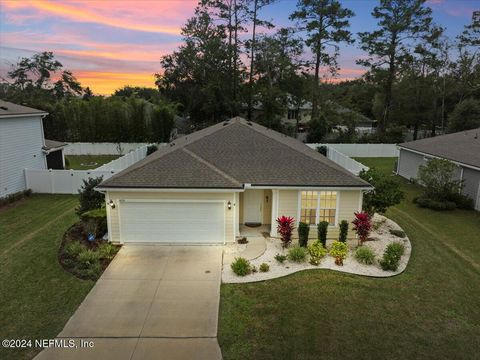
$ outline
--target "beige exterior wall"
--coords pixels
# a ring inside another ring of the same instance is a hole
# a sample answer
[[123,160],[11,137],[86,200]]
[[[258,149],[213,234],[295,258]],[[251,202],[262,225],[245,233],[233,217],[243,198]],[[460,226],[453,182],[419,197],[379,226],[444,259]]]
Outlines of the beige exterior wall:
[[[121,205],[120,200],[130,199],[133,200],[141,199],[156,200],[168,199],[191,200],[223,200],[227,203],[229,200],[232,204],[232,209],[230,210],[226,209],[225,217],[226,221],[226,242],[234,242],[234,222],[236,207],[234,206],[235,202],[235,197],[233,192],[226,193],[222,192],[124,192],[108,191],[106,198],[107,204],[111,199],[114,203],[116,208],[112,209],[107,205],[107,211],[109,231],[110,241],[116,243],[120,243],[120,219]],[[187,218],[184,222],[188,222]]]
[[266,189],[265,191],[264,189],[263,200],[263,224],[269,225],[271,222],[272,201],[272,190]]
[[[338,199],[337,220],[337,226],[331,226],[328,230],[328,239],[338,239],[339,232],[338,223],[343,220],[347,220],[349,223],[349,229],[348,238],[352,239],[355,238],[355,234],[351,229],[351,222],[354,217],[354,213],[361,209],[362,192],[358,190],[342,190],[337,192]],[[279,193],[278,212],[278,216],[282,216],[282,215],[294,217],[298,222],[299,214],[299,191],[295,190],[280,190]],[[317,230],[315,225],[310,228],[309,239],[317,239]],[[294,238],[298,238],[298,233],[295,229],[294,234]]]

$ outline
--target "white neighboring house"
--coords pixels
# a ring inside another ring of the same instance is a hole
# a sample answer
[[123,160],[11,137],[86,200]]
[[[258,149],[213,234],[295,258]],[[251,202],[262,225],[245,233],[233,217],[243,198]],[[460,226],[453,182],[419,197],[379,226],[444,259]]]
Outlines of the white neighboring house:
[[26,190],[26,184],[24,172],[24,168],[35,169],[47,169],[47,162],[46,155],[43,149],[45,144],[42,118],[48,114],[44,111],[23,106],[0,100],[0,199],[11,194]]

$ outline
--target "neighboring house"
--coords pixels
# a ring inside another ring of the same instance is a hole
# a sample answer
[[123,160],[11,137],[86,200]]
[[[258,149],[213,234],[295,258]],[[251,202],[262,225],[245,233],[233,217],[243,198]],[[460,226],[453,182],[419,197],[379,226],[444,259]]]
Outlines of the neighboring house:
[[23,106],[0,100],[0,198],[4,197],[11,194],[26,190],[26,184],[24,172],[24,168],[35,169],[47,169],[47,161],[43,149],[45,145],[43,131],[42,119],[47,113],[43,111]]
[[463,194],[468,196],[474,200],[476,209],[480,211],[480,128],[476,129],[408,142],[398,145],[400,152],[397,167],[397,174],[408,179],[413,179],[417,178],[418,168],[432,158],[441,158],[449,160],[459,166],[455,177],[464,181]]
[[[297,140],[240,118],[235,118],[177,139],[141,161],[101,183],[96,189],[106,193],[108,227],[110,240],[116,243],[178,243],[221,244],[235,241],[236,237],[241,235],[244,224],[261,224],[272,236],[276,236],[276,218],[283,215],[295,217],[297,223],[302,220],[312,225],[311,238],[317,238],[315,225],[320,221],[328,221],[331,226],[328,233],[330,238],[338,238],[338,225],[341,220],[352,221],[355,212],[361,210],[363,192],[372,188],[369,184]],[[354,232],[350,231],[349,236],[354,238]]]
[[47,167],[49,169],[57,169],[55,170],[65,169],[64,147],[69,145],[65,143],[52,140],[45,139],[45,145],[43,148],[45,155],[46,153]]

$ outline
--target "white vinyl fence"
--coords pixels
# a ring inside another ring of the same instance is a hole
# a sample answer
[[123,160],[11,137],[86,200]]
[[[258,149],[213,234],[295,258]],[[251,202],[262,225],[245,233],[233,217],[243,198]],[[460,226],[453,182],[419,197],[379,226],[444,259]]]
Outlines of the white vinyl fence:
[[345,144],[333,143],[325,144],[315,143],[306,144],[306,145],[315,149],[320,146],[326,146],[332,148],[345,155],[351,157],[399,157],[399,151],[396,144]]
[[104,180],[109,178],[115,174],[130,166],[146,157],[147,149],[147,144],[133,151],[96,169],[88,170],[41,170],[25,169],[26,187],[36,193],[76,194],[83,184],[83,180],[90,178],[94,178],[102,176]]
[[69,143],[64,149],[64,154],[67,155],[124,155],[139,148],[143,146],[148,145],[148,143],[87,143],[77,142],[75,143]]
[[334,162],[339,165],[356,175],[357,175],[363,170],[368,170],[370,169],[366,166],[345,155],[338,151],[333,147],[327,146],[327,157]]

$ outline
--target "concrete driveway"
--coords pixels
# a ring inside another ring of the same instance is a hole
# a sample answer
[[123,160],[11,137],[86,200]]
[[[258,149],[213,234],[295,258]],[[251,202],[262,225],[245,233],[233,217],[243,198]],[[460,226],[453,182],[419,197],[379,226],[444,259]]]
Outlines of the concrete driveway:
[[77,339],[91,339],[94,343],[94,348],[70,349],[48,349],[39,354],[38,359],[90,359],[94,358],[111,359],[221,359],[221,353],[216,339],[222,259],[222,246],[138,246],[128,245],[123,247],[63,329],[58,338]]

